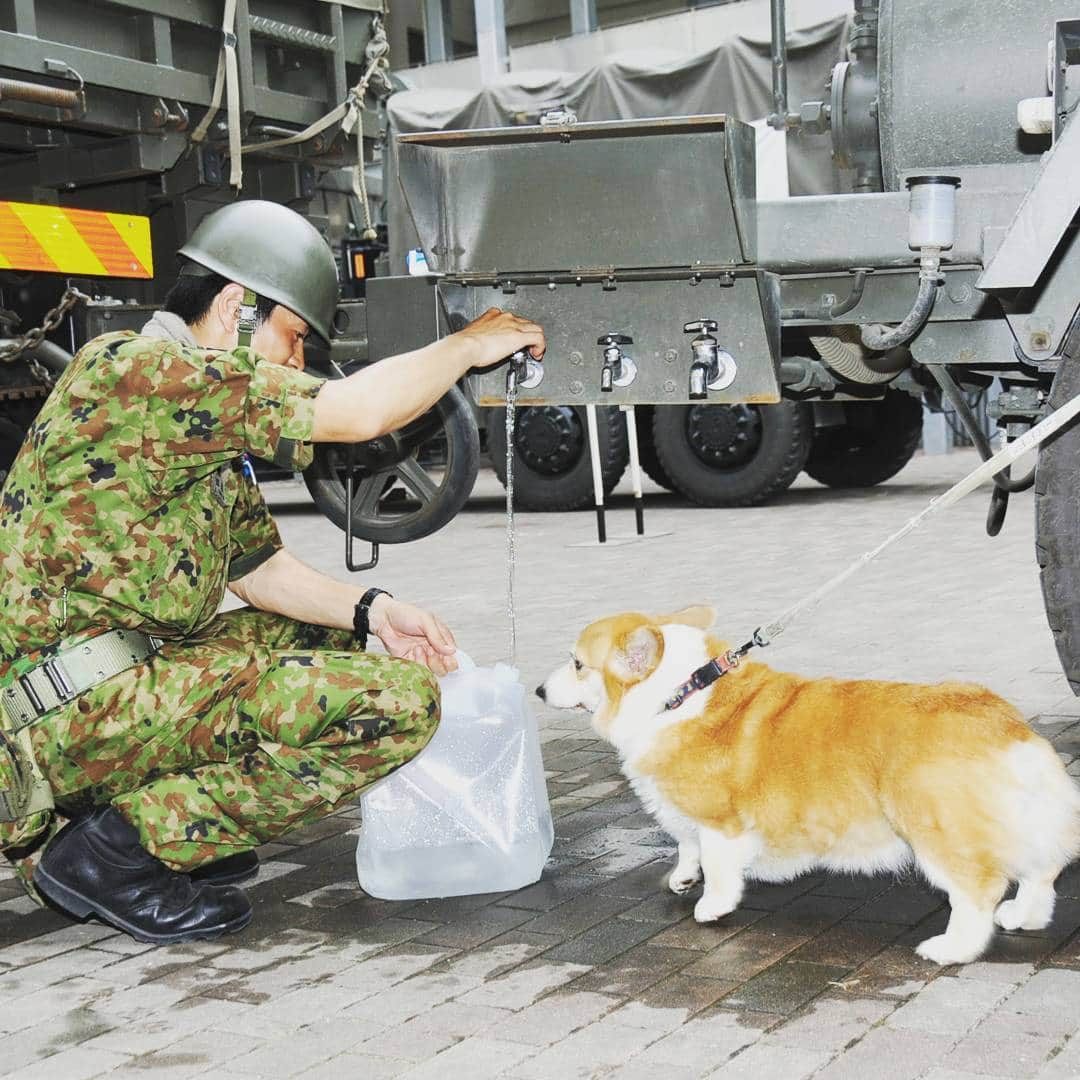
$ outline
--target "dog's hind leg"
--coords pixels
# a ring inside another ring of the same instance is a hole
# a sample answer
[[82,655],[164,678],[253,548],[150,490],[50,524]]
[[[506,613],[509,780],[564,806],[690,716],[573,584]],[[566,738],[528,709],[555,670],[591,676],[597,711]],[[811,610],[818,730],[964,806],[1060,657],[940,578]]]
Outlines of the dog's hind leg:
[[1080,797],[1073,781],[1065,772],[1053,748],[1041,740],[1032,740],[1012,747],[1004,756],[1015,782],[1003,807],[1000,827],[1012,856],[1011,876],[1019,882],[1016,897],[999,905],[995,914],[996,923],[1006,930],[1037,930],[1045,928],[1052,920],[1056,897],[1053,885],[1058,875],[1080,850]]
[[1054,887],[1055,875],[1046,880],[1021,879],[1015,899],[1003,902],[996,909],[994,921],[1005,930],[1042,930],[1052,921],[1056,898]]
[[1007,877],[994,870],[931,861],[913,845],[919,864],[931,883],[947,892],[951,910],[945,933],[923,940],[916,950],[919,955],[941,965],[972,963],[984,952],[994,933],[994,908],[1007,886]]
[[716,921],[736,909],[743,895],[745,872],[760,852],[761,843],[751,832],[732,836],[702,825],[699,829],[702,868],[704,876],[704,894],[695,906],[694,917],[697,922],[704,923]]

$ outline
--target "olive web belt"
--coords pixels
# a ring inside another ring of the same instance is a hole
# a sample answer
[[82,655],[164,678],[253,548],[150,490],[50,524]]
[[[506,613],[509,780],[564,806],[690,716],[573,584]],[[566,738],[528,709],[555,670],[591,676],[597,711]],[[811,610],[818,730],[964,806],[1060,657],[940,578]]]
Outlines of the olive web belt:
[[156,653],[163,640],[138,631],[116,629],[83,641],[56,654],[15,679],[0,692],[0,706],[9,729],[15,733],[109,678],[143,662]]

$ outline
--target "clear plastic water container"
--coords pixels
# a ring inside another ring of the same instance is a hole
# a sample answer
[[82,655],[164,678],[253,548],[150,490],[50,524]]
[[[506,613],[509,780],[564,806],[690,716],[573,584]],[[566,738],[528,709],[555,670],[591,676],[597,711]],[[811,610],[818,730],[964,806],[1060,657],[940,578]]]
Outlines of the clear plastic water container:
[[504,664],[480,669],[459,652],[459,670],[442,679],[442,719],[434,738],[417,758],[371,788],[361,799],[363,821],[356,853],[358,880],[365,893],[384,899],[418,899],[515,890],[538,880],[551,850],[554,835],[537,732],[517,670]]

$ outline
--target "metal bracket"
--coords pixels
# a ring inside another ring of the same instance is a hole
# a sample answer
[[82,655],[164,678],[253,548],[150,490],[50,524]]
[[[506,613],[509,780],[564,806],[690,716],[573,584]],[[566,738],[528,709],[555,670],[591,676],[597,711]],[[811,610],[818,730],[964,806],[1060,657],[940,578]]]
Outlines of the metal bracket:
[[352,511],[353,507],[354,482],[357,469],[354,459],[354,448],[350,443],[346,452],[346,466],[345,489],[346,500],[345,511],[345,530],[346,542],[345,563],[348,570],[353,573],[373,569],[379,562],[379,543],[370,540],[370,557],[368,561],[358,564],[354,558],[354,540]]
[[1035,286],[1072,221],[1080,202],[1080,191],[1074,182],[1080,165],[1080,125],[1075,118],[1067,125],[1044,160],[1036,180],[1022,201],[1002,242],[974,286],[981,291],[1031,288]]

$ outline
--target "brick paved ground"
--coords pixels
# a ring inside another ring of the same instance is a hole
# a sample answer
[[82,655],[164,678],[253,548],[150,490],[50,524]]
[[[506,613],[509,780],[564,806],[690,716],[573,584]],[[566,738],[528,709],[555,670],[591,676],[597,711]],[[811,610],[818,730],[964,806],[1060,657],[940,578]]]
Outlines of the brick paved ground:
[[[629,793],[610,751],[578,716],[546,710],[536,702],[558,839],[541,882],[516,893],[410,903],[374,901],[357,889],[352,861],[360,812],[354,807],[264,850],[252,926],[228,940],[190,947],[149,949],[92,922],[81,926],[32,908],[9,879],[0,883],[0,1074],[29,1078],[256,1077],[562,1080],[577,1077],[649,1078],[911,1078],[1080,1077],[1080,867],[1064,874],[1057,919],[1045,933],[1001,935],[983,962],[941,971],[914,956],[913,944],[944,925],[943,899],[916,880],[812,875],[785,886],[752,886],[740,910],[717,927],[699,928],[690,917],[694,897],[676,898],[662,889],[673,848]],[[580,625],[597,615],[629,606],[658,611],[708,599],[739,637],[883,537],[974,463],[968,454],[917,460],[891,484],[863,493],[833,493],[804,480],[773,507],[735,511],[695,511],[669,495],[653,499],[648,524],[673,535],[601,550],[589,545],[592,516],[521,516],[518,659],[528,686],[564,657]],[[1070,762],[1080,751],[1080,706],[1063,681],[1043,619],[1032,556],[1031,495],[1018,496],[1002,536],[992,542],[981,533],[986,499],[981,493],[913,536],[770,650],[774,665],[849,676],[980,679],[1013,699]],[[405,548],[388,550],[370,580],[442,611],[466,648],[485,664],[506,654],[505,563],[498,488],[485,476],[469,509],[441,534]],[[341,576],[341,538],[312,513],[302,488],[280,483],[270,491],[289,543],[310,561]],[[613,534],[629,532],[633,515],[624,504],[610,523]]]

